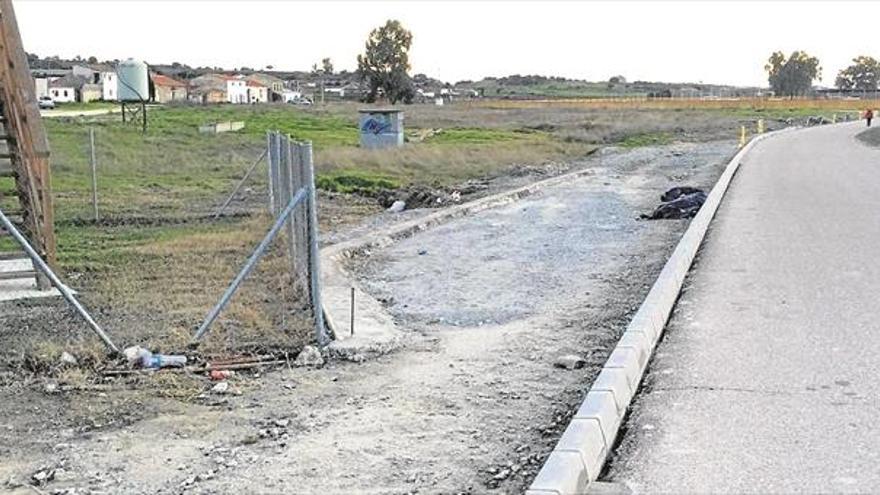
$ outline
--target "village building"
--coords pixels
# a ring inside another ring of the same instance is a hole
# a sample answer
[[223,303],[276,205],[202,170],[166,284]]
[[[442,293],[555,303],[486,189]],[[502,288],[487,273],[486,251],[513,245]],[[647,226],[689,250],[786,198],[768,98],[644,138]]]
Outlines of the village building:
[[254,81],[268,88],[268,101],[274,102],[283,101],[283,93],[285,89],[283,80],[277,77],[261,73],[254,73],[247,77],[248,81]]
[[188,97],[187,85],[183,82],[161,74],[154,74],[150,75],[153,83],[154,91],[152,96],[152,100],[157,103],[163,103],[182,102],[187,101]]
[[269,100],[269,88],[258,82],[253,80],[247,80],[246,82],[247,88],[248,102],[252,104],[261,103],[267,103]]
[[35,93],[37,98],[40,98],[49,96],[49,88],[48,84],[49,80],[46,78],[35,78]]
[[210,73],[196,77],[189,81],[188,94],[188,100],[195,103],[208,104],[224,103],[228,102],[227,89],[227,76],[220,74]]
[[48,88],[49,96],[56,102],[62,103],[69,102],[88,102],[98,100],[102,98],[102,90],[100,84],[90,83],[88,79],[71,73],[63,77],[52,80],[48,84]]
[[249,102],[247,82],[244,78],[225,76],[226,83],[227,102],[237,104],[244,104]]
[[[73,75],[85,78],[88,84],[101,86],[101,95],[98,99],[102,99],[106,101],[118,101],[118,77],[115,70],[112,66],[105,64],[92,64],[88,65],[74,65],[70,71]],[[92,87],[89,91],[93,91]]]

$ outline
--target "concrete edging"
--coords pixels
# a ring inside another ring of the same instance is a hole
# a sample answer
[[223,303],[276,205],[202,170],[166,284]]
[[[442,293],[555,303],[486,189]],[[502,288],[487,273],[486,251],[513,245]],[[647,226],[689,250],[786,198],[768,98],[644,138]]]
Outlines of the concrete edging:
[[[337,338],[327,346],[329,354],[335,357],[355,361],[361,361],[372,355],[384,354],[398,347],[403,336],[381,303],[364,291],[344,267],[345,260],[368,251],[388,246],[397,241],[451,220],[512,203],[535,194],[548,187],[566,183],[572,179],[592,174],[592,168],[584,168],[472,201],[433,212],[419,218],[402,222],[369,235],[323,248],[320,253],[320,261],[322,269],[322,293],[325,321]],[[355,336],[351,336],[348,321],[350,315],[351,290],[354,286],[357,293],[355,304],[356,320]]]
[[708,195],[706,202],[693,219],[641,305],[633,317],[587,394],[585,399],[527,491],[526,495],[574,495],[586,493],[591,483],[597,479],[615,444],[615,440],[628,408],[644,375],[651,355],[663,331],[678,297],[685,278],[702,243],[711,222],[742,160],[755,144],[764,139],[792,129],[788,128],[755,136],[732,158]]

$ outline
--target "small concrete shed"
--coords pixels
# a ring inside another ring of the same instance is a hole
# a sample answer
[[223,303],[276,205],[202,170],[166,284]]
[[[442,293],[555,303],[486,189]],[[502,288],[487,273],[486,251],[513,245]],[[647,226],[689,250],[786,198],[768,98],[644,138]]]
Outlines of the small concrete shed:
[[404,146],[404,115],[401,110],[393,109],[361,109],[359,113],[360,143],[362,148],[377,149]]

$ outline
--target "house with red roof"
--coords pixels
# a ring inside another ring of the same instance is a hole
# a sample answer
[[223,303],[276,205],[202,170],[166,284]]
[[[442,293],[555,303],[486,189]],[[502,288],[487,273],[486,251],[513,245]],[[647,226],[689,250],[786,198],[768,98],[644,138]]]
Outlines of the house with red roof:
[[157,103],[162,103],[183,102],[187,100],[188,96],[188,91],[187,84],[176,79],[160,74],[153,73],[151,76],[154,88],[154,92],[152,96],[152,100]]
[[269,100],[269,88],[258,81],[248,78],[246,81],[248,100],[248,102],[252,104],[261,103],[267,103]]

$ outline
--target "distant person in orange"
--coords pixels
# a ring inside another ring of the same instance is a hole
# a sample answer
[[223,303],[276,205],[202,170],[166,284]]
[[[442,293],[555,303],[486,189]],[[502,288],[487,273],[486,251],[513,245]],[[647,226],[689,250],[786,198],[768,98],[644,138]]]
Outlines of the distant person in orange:
[[866,120],[868,128],[869,127],[871,126],[871,122],[873,118],[873,113],[872,109],[867,109],[865,112],[864,116]]

